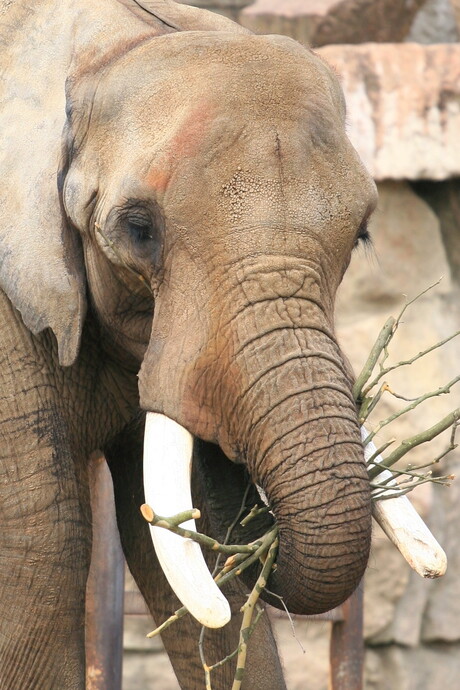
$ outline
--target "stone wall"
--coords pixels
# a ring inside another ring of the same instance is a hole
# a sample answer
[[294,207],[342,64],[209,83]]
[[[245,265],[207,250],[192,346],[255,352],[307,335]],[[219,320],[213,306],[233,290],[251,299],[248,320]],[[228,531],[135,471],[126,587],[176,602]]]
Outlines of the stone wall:
[[428,43],[456,42],[459,36],[460,5],[458,0],[186,0],[177,1],[214,11],[228,16],[258,33],[283,33],[313,47],[331,44],[378,42],[398,42],[406,40]]
[[[370,226],[374,248],[357,250],[338,294],[337,327],[340,341],[357,371],[388,315],[397,314],[407,296],[414,296],[443,275],[443,280],[406,314],[390,355],[394,361],[405,359],[460,328],[460,49],[459,43],[460,0],[230,0],[196,0],[193,4],[223,13],[259,32],[286,33],[303,42],[322,47],[319,52],[340,74],[347,102],[349,135],[377,182],[380,202]],[[444,687],[457,688],[460,682],[460,516],[460,478],[449,489],[426,485],[413,493],[412,499],[447,552],[449,564],[447,574],[441,580],[425,581],[414,574],[376,526],[371,557],[365,581],[366,690],[433,690]],[[286,620],[275,619],[287,671],[289,690],[327,690],[327,625],[296,620],[297,635],[307,653],[293,640]],[[389,380],[392,388],[410,398],[446,383],[459,373],[460,343],[454,341],[416,365],[402,370]],[[146,625],[132,619],[127,624],[127,642],[125,690],[147,687],[177,690],[177,682],[163,669],[167,662],[159,652],[151,662],[137,628]],[[433,399],[379,438],[406,437],[429,425],[460,404],[459,392],[454,389],[451,395]],[[443,450],[445,437],[431,448],[421,447],[415,461],[421,465]],[[440,471],[460,475],[460,454],[456,450],[443,461]],[[389,413],[399,406],[389,394],[381,409]]]

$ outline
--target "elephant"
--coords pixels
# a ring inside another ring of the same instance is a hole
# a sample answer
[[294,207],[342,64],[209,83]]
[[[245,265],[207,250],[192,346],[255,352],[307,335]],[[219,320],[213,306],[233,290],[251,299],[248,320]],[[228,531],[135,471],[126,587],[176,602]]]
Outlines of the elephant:
[[[276,520],[280,539],[276,567],[267,584],[266,600],[299,614],[320,613],[341,604],[360,583],[368,559],[371,525],[370,491],[352,388],[353,373],[334,336],[334,298],[355,246],[369,238],[366,222],[377,204],[375,186],[347,137],[344,99],[334,70],[310,50],[287,37],[255,35],[226,18],[167,0],[3,0],[0,11],[2,85],[1,132],[1,385],[0,686],[12,690],[81,690],[85,683],[84,615],[91,542],[88,459],[95,450],[104,452],[112,474],[119,532],[128,565],[155,620],[160,623],[194,587],[186,579],[193,566],[155,555],[149,528],[138,509],[154,488],[171,508],[181,499],[168,494],[161,477],[175,456],[191,477],[193,504],[202,511],[198,529],[219,538],[235,515],[247,485],[251,501],[258,501],[260,486],[271,508],[238,536],[248,541]],[[216,618],[207,622],[206,648],[210,664],[238,645],[239,610],[254,575],[217,593],[206,564],[204,568]],[[203,671],[196,642],[204,617],[195,600],[196,613],[166,630],[163,639],[182,689],[204,688]],[[280,690],[286,686],[269,623],[264,615],[250,640],[245,685],[248,690]],[[234,671],[230,663],[214,671],[213,682],[217,689],[230,688]],[[162,571],[168,569],[179,577],[172,590]],[[143,446],[149,480],[142,480]],[[200,552],[195,555],[202,577],[204,560]]]

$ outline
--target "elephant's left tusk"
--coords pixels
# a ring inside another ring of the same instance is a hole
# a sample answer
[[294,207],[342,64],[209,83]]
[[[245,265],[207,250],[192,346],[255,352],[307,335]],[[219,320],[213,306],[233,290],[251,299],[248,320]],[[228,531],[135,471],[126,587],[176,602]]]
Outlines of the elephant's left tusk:
[[[193,444],[193,437],[186,429],[164,415],[147,412],[144,443],[144,482],[145,500],[157,513],[166,516],[193,509],[190,488],[190,472]],[[180,600],[201,624],[213,628],[223,627],[230,619],[231,615],[229,604],[213,580],[198,544],[159,527],[150,525],[151,536],[159,562],[170,585]],[[196,530],[194,519],[182,524],[185,529]]]
[[[441,576],[445,573],[447,566],[447,558],[445,553],[424,522],[406,496],[397,496],[397,497],[373,502],[373,517],[388,537],[396,546],[409,564],[418,574],[425,578],[436,578]],[[371,440],[364,449],[366,463],[377,450]],[[389,479],[388,485],[398,486],[389,470],[382,470],[380,477],[385,480]],[[363,441],[369,434],[363,426],[361,430]],[[377,456],[372,463],[377,465],[382,462],[382,456]]]

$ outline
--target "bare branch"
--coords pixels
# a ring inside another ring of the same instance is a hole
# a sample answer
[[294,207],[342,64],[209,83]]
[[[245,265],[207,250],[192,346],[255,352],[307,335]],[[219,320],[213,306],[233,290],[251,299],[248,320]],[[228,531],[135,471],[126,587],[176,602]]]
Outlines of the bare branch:
[[417,434],[403,441],[397,449],[395,450],[377,466],[368,469],[370,479],[374,479],[385,468],[389,468],[415,447],[431,440],[456,423],[460,418],[460,408],[458,408],[428,429]]
[[419,353],[410,359],[401,361],[391,366],[382,369],[379,373],[366,388],[362,393],[362,396],[367,396],[372,388],[385,376],[390,372],[401,367],[410,365],[427,354],[441,347],[456,337],[460,334],[460,329],[458,331]]
[[382,352],[391,338],[396,321],[394,317],[390,317],[385,323],[376,340],[372,348],[368,358],[360,374],[357,379],[353,388],[353,396],[355,400],[359,400],[362,396],[361,392],[364,385],[369,379]]
[[386,419],[380,422],[364,441],[364,445],[371,441],[381,429],[395,420],[413,410],[422,403],[431,398],[439,396],[450,392],[452,387],[460,380],[460,374],[447,384],[434,391],[430,392],[418,397],[407,406],[391,415]]

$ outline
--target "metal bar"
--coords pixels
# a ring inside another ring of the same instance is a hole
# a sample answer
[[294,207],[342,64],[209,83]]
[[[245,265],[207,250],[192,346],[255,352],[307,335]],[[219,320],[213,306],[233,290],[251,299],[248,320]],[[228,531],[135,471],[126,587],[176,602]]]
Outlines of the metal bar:
[[364,651],[363,628],[363,583],[361,583],[353,594],[342,606],[344,617],[343,621],[333,623],[332,627],[330,645],[330,690],[362,690],[363,686]]
[[103,456],[95,453],[91,458],[89,470],[93,531],[92,555],[86,595],[86,690],[121,690],[122,680],[124,587],[124,561],[116,521],[112,482],[109,470]]

